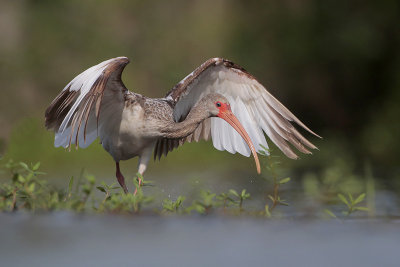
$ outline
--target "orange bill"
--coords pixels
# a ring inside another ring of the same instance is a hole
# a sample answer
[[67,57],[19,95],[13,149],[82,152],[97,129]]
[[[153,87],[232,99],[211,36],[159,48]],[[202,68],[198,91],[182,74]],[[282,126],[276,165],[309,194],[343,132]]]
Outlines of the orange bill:
[[222,111],[217,116],[223,119],[231,125],[241,136],[246,142],[250,149],[252,153],[255,160],[258,175],[259,174],[261,173],[259,160],[254,146],[249,136],[246,131],[237,118],[231,111],[229,105],[228,108]]

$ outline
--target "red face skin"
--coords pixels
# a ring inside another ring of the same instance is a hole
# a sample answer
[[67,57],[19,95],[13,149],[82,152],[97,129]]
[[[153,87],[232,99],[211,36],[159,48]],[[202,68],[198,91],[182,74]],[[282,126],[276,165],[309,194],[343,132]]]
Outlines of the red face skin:
[[250,138],[244,128],[236,117],[232,112],[229,104],[218,101],[215,103],[216,107],[220,110],[217,116],[223,119],[231,125],[242,137],[246,142],[251,150],[255,160],[256,164],[257,171],[260,175],[261,170],[260,169],[260,165],[258,157],[253,144]]

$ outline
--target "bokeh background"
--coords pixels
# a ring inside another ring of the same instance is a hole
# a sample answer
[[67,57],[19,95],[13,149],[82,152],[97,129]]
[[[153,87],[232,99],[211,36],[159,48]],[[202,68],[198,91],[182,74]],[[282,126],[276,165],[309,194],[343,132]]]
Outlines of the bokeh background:
[[[320,1],[316,0],[242,1],[237,0],[167,1],[58,1],[0,1],[0,76],[1,86],[0,109],[0,154],[18,161],[41,162],[49,180],[60,178],[66,186],[68,177],[78,175],[83,169],[100,177],[114,179],[114,163],[98,143],[85,150],[68,152],[53,147],[53,134],[44,129],[44,112],[48,104],[71,79],[89,67],[112,57],[127,56],[132,60],[122,75],[124,82],[130,90],[152,97],[163,97],[167,91],[204,61],[212,57],[224,57],[242,66],[255,76],[280,100],[314,131],[323,136],[323,140],[307,135],[321,149],[310,156],[303,156],[297,161],[282,159],[284,168],[298,181],[307,178],[319,179],[331,175],[344,179],[357,177],[358,184],[363,182],[366,168],[378,180],[381,187],[396,193],[400,192],[400,142],[399,138],[400,126],[398,120],[400,113],[400,3],[394,0],[380,1]],[[188,144],[176,150],[156,164],[151,163],[146,174],[152,180],[160,181],[172,177],[182,182],[193,179],[197,182],[210,177],[215,181],[223,180],[242,187],[254,182],[256,175],[253,160],[215,150],[209,142],[196,144]],[[122,163],[124,172],[132,177],[136,171],[137,159]],[[173,191],[171,186],[163,188],[169,193]],[[274,155],[283,155],[276,149]]]

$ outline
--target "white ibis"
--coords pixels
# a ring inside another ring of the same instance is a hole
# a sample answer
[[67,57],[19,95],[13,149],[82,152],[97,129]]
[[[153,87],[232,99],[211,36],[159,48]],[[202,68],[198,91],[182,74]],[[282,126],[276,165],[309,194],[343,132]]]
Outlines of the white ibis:
[[155,159],[187,142],[211,139],[216,149],[249,156],[251,151],[254,157],[258,174],[260,172],[260,166],[257,154],[261,146],[268,147],[264,133],[290,158],[295,159],[298,157],[292,150],[288,143],[304,153],[310,154],[309,149],[317,148],[299,133],[290,122],[295,122],[309,132],[317,136],[266,90],[262,84],[244,69],[233,62],[220,58],[210,58],[171,89],[164,98],[149,98],[127,90],[121,79],[122,71],[129,62],[127,57],[118,57],[103,62],[88,69],[74,78],[52,102],[45,112],[46,127],[55,131],[55,146],[69,148],[73,145],[84,148],[89,146],[98,136],[104,149],[112,156],[116,163],[116,177],[124,192],[128,192],[124,179],[119,167],[119,161],[139,156],[138,172],[142,175],[145,171],[153,150]]

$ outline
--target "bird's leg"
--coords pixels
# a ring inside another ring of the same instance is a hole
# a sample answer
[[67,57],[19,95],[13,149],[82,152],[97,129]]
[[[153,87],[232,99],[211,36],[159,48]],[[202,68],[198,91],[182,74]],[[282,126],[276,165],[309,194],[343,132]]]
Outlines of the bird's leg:
[[135,196],[139,187],[140,188],[142,185],[142,181],[141,177],[142,177],[146,169],[153,150],[153,146],[149,146],[149,148],[145,150],[143,154],[139,157],[138,169],[138,173],[140,174],[138,177],[138,188],[135,189],[134,194]]
[[142,173],[141,172],[137,172],[141,175],[139,176],[138,177],[138,186],[139,187],[135,188],[134,193],[134,195],[136,195],[138,190],[138,188],[140,188],[142,184],[142,178],[141,180]]
[[118,181],[120,185],[123,189],[125,194],[129,193],[128,192],[128,190],[125,184],[125,181],[124,177],[120,171],[119,164],[119,162],[116,162],[116,176]]
[[142,157],[140,157],[139,162],[138,173],[141,175],[138,175],[138,186],[136,189],[135,187],[134,195],[138,194],[137,193],[138,188],[140,188],[142,185],[142,180],[141,178],[147,167],[147,164],[148,160],[147,158],[147,162],[144,163],[142,159],[144,158]]

